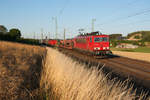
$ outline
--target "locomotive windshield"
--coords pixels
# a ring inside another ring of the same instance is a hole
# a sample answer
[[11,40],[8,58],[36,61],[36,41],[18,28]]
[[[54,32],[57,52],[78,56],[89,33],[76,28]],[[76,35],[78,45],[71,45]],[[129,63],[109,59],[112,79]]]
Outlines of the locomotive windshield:
[[94,42],[103,42],[101,41],[106,42],[108,41],[108,37],[95,37],[94,40]]

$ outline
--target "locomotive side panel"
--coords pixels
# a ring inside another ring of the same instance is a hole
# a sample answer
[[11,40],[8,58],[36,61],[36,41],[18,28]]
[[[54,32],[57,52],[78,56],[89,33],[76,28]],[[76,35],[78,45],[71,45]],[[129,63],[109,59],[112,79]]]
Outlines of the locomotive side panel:
[[57,40],[49,40],[48,43],[48,45],[52,46],[56,46],[57,42]]
[[93,36],[90,36],[89,39],[89,44],[88,42],[89,46],[88,47],[89,51],[93,52],[93,48],[94,40]]
[[75,38],[75,48],[78,49],[91,52],[97,55],[105,55],[109,53],[110,52],[109,43],[109,36],[107,35],[96,35],[94,36],[84,36]]

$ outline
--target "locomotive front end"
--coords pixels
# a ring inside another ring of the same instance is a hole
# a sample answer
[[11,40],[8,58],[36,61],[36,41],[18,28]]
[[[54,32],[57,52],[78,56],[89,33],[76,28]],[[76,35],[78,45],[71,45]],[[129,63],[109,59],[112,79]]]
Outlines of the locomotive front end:
[[100,36],[95,36],[94,38],[93,51],[95,54],[96,55],[100,56],[98,55],[103,56],[104,56],[111,53],[109,43],[109,36],[107,35],[102,35]]

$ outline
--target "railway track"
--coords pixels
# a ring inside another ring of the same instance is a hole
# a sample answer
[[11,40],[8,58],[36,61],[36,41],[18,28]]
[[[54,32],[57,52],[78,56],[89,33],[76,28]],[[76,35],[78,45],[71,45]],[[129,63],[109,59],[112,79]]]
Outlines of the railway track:
[[135,82],[135,84],[139,87],[143,87],[149,89],[150,89],[150,62],[141,61],[127,58],[126,57],[114,56],[113,55],[105,59],[97,59],[86,54],[82,52],[79,52],[75,50],[70,50],[62,48],[59,48],[59,52],[60,51],[66,54],[67,55],[72,57],[78,59],[78,61],[82,61],[88,63],[88,64],[90,63],[94,65],[98,65],[98,64],[102,66],[105,65],[105,68],[114,74],[116,75],[114,76],[118,76],[124,79],[130,78],[131,80]]

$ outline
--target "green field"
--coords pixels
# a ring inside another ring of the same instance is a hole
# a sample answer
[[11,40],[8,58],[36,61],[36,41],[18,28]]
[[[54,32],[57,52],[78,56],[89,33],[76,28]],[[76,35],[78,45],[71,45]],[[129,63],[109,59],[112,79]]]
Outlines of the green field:
[[134,49],[129,49],[121,48],[117,48],[111,47],[111,50],[114,51],[122,51],[133,52],[137,52],[150,53],[150,47],[141,47]]

